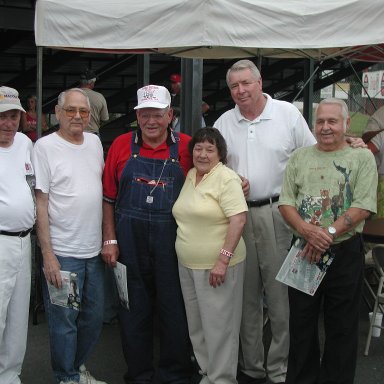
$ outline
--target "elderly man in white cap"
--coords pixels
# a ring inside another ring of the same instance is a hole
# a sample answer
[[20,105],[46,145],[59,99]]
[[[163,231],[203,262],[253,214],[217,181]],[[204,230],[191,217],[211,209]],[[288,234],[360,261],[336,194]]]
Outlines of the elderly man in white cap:
[[155,85],[149,85],[137,90],[138,105],[136,107],[139,130],[119,136],[110,147],[103,176],[103,258],[110,266],[115,266],[117,259],[127,266],[127,274],[130,309],[121,309],[119,315],[121,327],[123,350],[128,369],[124,377],[127,383],[152,383],[155,370],[153,366],[153,332],[154,310],[157,309],[159,318],[160,354],[158,376],[161,383],[189,384],[190,374],[189,342],[187,325],[178,273],[177,257],[175,252],[176,224],[172,214],[172,207],[179,194],[187,172],[192,166],[187,147],[190,137],[184,134],[173,132],[170,128],[173,112],[170,106],[171,98],[167,88]]
[[21,112],[25,112],[20,103],[18,92],[12,88],[1,86],[0,91],[0,231],[0,383],[19,384],[22,365],[26,348],[31,274],[31,250],[30,233],[35,221],[35,208],[33,191],[34,183],[34,173],[31,160],[32,143],[28,137],[21,133],[17,132],[21,116]]

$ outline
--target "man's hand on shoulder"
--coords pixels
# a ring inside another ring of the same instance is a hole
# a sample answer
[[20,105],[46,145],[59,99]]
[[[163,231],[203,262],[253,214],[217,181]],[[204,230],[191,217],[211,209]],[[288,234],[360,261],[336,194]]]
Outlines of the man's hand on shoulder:
[[366,145],[362,138],[356,137],[346,136],[346,140],[349,145],[353,148],[367,148],[367,143]]
[[250,185],[248,179],[240,175],[239,176],[241,180],[241,184],[243,192],[245,199],[247,199],[249,195],[250,189]]

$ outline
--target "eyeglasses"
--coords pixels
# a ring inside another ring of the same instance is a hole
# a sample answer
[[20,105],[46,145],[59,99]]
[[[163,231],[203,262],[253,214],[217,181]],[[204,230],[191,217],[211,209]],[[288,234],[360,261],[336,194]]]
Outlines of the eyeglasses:
[[161,120],[166,115],[167,111],[166,111],[162,113],[149,114],[151,113],[141,113],[140,116],[143,119],[141,120],[147,121],[152,118],[153,119],[157,121]]
[[90,111],[86,109],[82,109],[72,108],[73,107],[67,108],[61,107],[61,109],[65,111],[66,116],[72,118],[75,117],[78,112],[81,118],[86,118],[89,116],[90,112]]

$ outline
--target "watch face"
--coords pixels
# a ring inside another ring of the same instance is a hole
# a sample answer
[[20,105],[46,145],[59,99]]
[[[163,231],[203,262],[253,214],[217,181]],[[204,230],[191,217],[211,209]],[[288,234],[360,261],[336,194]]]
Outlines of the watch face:
[[330,226],[329,228],[328,226],[328,231],[331,235],[335,235],[336,233],[336,229],[334,227]]

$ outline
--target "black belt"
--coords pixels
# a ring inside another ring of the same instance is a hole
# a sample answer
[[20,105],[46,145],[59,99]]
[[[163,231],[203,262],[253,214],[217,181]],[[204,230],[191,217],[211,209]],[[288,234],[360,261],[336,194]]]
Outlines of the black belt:
[[16,232],[12,232],[0,230],[0,235],[10,236],[14,236],[21,237],[21,238],[25,237],[31,232],[33,228],[31,228],[24,231]]
[[248,207],[261,207],[266,205],[271,204],[278,201],[279,199],[279,195],[265,199],[259,200],[247,201],[247,202]]

